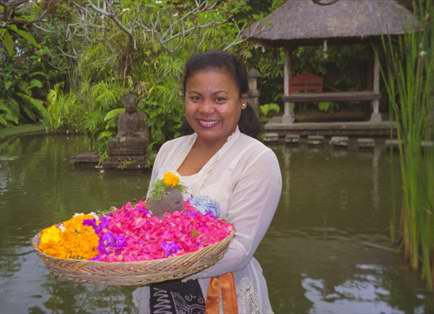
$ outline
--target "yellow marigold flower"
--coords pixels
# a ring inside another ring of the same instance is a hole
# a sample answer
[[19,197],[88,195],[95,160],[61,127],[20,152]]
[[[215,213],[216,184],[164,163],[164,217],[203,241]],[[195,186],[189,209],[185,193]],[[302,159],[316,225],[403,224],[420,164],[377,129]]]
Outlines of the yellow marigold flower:
[[[98,254],[97,246],[98,248],[99,238],[92,227],[83,225],[83,221],[86,219],[91,219],[95,216],[88,214],[90,215],[79,214],[81,215],[76,215],[63,223],[64,233],[57,226],[53,226],[42,231],[39,247],[43,252],[49,255],[61,258],[90,259],[96,257]],[[45,239],[42,243],[42,235],[45,234]],[[46,240],[49,239],[53,239],[57,240],[56,242]],[[52,227],[55,227],[59,232],[55,231]]]
[[44,229],[41,233],[41,235],[39,241],[39,246],[41,250],[48,247],[52,245],[56,245],[61,239],[62,233],[60,229],[55,225],[49,227]]
[[172,172],[165,172],[163,176],[163,181],[164,185],[165,185],[169,187],[176,187],[179,183],[179,176],[178,176]]

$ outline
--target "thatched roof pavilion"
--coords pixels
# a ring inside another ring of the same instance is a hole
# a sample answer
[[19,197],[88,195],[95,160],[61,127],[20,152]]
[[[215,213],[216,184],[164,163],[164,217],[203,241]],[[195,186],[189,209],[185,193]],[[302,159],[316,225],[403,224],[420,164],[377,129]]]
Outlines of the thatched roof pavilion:
[[[291,77],[289,55],[290,50],[298,46],[338,42],[336,43],[356,42],[379,39],[381,35],[400,35],[416,29],[418,24],[417,18],[408,10],[392,0],[288,0],[285,4],[260,21],[253,24],[245,31],[244,35],[265,46],[284,47],[286,52],[285,69],[285,112],[284,117],[293,114],[293,101],[288,94],[289,81]],[[371,120],[382,121],[378,111],[379,103],[379,62],[376,57],[374,64],[374,90],[370,91],[374,111]],[[293,116],[287,119],[288,124],[294,121]],[[331,96],[323,100],[333,100]],[[291,102],[292,108],[288,107]]]
[[[276,46],[293,45],[302,45],[316,42],[327,39],[340,41],[352,38],[362,39],[382,35],[399,35],[415,29],[418,22],[413,14],[393,0],[337,0],[317,0],[321,5],[311,0],[290,0],[261,21],[252,24],[246,34],[251,36],[251,38],[265,44]],[[328,2],[332,4],[323,5]]]

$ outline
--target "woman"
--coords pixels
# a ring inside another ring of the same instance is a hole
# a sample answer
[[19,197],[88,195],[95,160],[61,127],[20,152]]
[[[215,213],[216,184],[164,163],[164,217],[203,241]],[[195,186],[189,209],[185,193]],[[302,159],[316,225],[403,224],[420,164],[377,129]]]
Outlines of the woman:
[[[273,151],[246,133],[255,133],[259,131],[257,119],[248,119],[255,113],[246,103],[248,86],[245,68],[231,54],[216,51],[193,56],[187,63],[185,68],[183,89],[185,100],[185,118],[194,133],[166,142],[159,151],[153,168],[150,186],[167,171],[177,172],[181,176],[181,181],[192,195],[208,197],[218,202],[221,210],[221,216],[235,226],[235,236],[223,258],[213,266],[184,280],[191,287],[196,282],[205,300],[210,293],[208,288],[211,278],[218,278],[225,274],[233,274],[235,284],[238,313],[272,313],[266,284],[260,265],[253,256],[259,244],[269,227],[279,201],[281,192],[281,175],[277,159]],[[149,288],[142,288],[135,291],[134,298],[141,312],[147,312],[155,296],[150,297]]]

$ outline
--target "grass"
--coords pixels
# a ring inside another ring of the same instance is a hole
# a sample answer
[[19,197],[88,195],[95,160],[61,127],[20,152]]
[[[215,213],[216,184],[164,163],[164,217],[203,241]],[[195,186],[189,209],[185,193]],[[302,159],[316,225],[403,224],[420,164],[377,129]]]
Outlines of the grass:
[[424,153],[420,144],[422,140],[433,140],[432,122],[429,118],[434,110],[433,84],[434,80],[434,6],[430,0],[413,0],[414,13],[419,17],[421,24],[421,31],[407,34],[398,39],[388,37],[383,39],[383,46],[387,61],[382,73],[385,81],[390,103],[390,108],[394,118],[397,122],[397,136],[401,143],[399,152],[402,184],[402,206],[400,210],[400,230],[404,254],[412,268],[416,270],[421,269],[421,273],[429,288],[433,289],[434,275],[434,152]]

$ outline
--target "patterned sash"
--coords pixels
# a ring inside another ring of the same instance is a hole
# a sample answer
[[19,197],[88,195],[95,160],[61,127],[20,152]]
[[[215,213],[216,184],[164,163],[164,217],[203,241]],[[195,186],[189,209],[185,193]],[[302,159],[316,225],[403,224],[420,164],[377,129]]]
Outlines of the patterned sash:
[[150,306],[152,314],[201,314],[205,313],[205,301],[202,294],[200,286],[197,280],[190,280],[186,282],[182,282],[179,280],[174,280],[172,281],[164,282],[150,285]]

